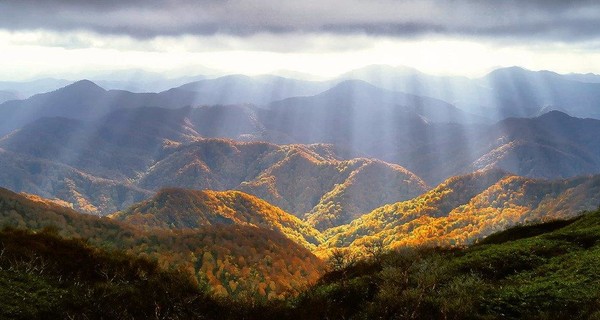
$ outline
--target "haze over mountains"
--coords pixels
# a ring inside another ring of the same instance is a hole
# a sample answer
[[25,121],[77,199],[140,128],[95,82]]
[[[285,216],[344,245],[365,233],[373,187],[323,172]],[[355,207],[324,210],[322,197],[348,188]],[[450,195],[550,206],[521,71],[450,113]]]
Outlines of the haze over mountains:
[[[299,145],[279,146],[262,142],[241,143],[228,140],[205,139],[186,126],[185,109],[169,111],[170,117],[165,116],[164,109],[143,110],[145,115],[153,115],[151,119],[163,121],[138,121],[135,130],[119,130],[121,122],[110,120],[96,130],[87,131],[79,121],[62,118],[44,118],[2,139],[0,143],[7,156],[14,152],[28,159],[27,166],[15,160],[5,163],[2,169],[3,184],[16,190],[39,193],[48,196],[61,194],[81,210],[105,214],[130,204],[131,196],[105,197],[103,193],[94,190],[104,183],[123,186],[125,194],[134,194],[133,199],[166,186],[216,190],[239,189],[262,197],[299,216],[318,209],[331,211],[331,205],[344,206],[344,215],[351,216],[385,203],[415,196],[427,189],[425,183],[402,167],[375,160],[362,159],[340,160],[331,145]],[[374,194],[365,202],[347,195],[369,191]],[[45,184],[22,184],[44,176],[56,176]],[[82,172],[80,180],[71,178]]]
[[547,107],[563,110],[573,116],[599,118],[598,107],[599,87],[596,75],[580,75],[576,74],[562,75],[549,71],[531,71],[518,67],[513,67],[498,69],[478,79],[471,79],[463,77],[442,76],[442,77],[428,75],[411,68],[397,68],[386,66],[375,65],[348,72],[339,78],[344,79],[358,79],[367,81],[381,88],[436,98],[446,101],[467,112],[482,116],[492,120],[500,120],[507,117],[527,117],[539,115],[539,111]]
[[[480,79],[429,76],[413,69],[373,66],[346,73],[335,80],[318,82],[271,76],[252,77],[236,75],[196,81],[158,93],[137,93],[121,90],[106,90],[91,81],[82,80],[54,91],[0,104],[0,149],[4,159],[1,175],[3,186],[68,201],[80,210],[101,214],[121,210],[166,186],[217,190],[238,189],[258,196],[300,217],[309,219],[320,229],[346,223],[380,205],[411,198],[450,177],[482,169],[499,168],[523,177],[557,179],[600,172],[600,146],[595,138],[600,132],[600,120],[576,118],[566,113],[594,117],[599,98],[594,82],[573,81],[575,75],[560,75],[549,72],[533,72],[518,68],[499,69]],[[513,114],[533,116],[529,118],[501,118]],[[224,138],[253,143],[211,140],[206,138]],[[108,186],[118,187],[118,192],[107,190]],[[470,107],[463,103],[468,96]]]
[[[199,80],[158,93],[137,93],[121,90],[106,90],[91,81],[82,80],[54,91],[1,104],[0,147],[5,158],[2,168],[3,185],[18,191],[26,191],[71,202],[79,210],[104,214],[119,210],[146,197],[165,186],[218,190],[237,189],[254,194],[322,228],[344,224],[382,204],[409,199],[450,177],[480,169],[498,168],[526,177],[556,179],[600,172],[600,148],[596,138],[600,130],[600,120],[575,118],[567,114],[594,117],[599,99],[592,75],[560,75],[550,72],[533,72],[518,68],[499,69],[480,79],[429,76],[413,69],[371,66],[342,75],[337,80],[317,82],[272,76],[251,77],[238,75]],[[210,140],[206,138],[227,138],[250,143]],[[509,115],[534,116],[530,118],[503,118]],[[43,88],[37,83],[20,88]],[[108,186],[118,186],[118,192],[107,190]],[[331,144],[303,146],[317,143]]]
[[[147,105],[163,107],[193,105],[239,104],[248,103],[260,106],[265,106],[275,101],[298,96],[313,96],[325,91],[346,80],[361,80],[383,89],[425,97],[435,98],[451,104],[465,112],[495,121],[511,116],[526,117],[537,115],[547,107],[562,110],[573,116],[598,118],[597,106],[598,96],[598,76],[593,74],[573,74],[561,75],[548,71],[531,71],[517,67],[498,69],[480,78],[472,79],[464,77],[428,75],[411,68],[374,65],[351,71],[326,81],[312,81],[266,75],[258,76],[231,75],[216,78],[200,76],[173,79],[170,91],[167,79],[161,90],[158,86],[144,85],[154,79],[165,79],[160,75],[140,71],[96,77],[95,82],[113,91],[112,95],[123,95],[125,90],[136,92],[160,92],[155,101],[146,101]],[[68,80],[43,79],[27,82],[0,82],[0,91],[10,92],[20,98],[57,89],[68,84]],[[378,98],[398,105],[398,101],[383,98]],[[404,107],[415,108],[419,105],[411,104]],[[109,84],[123,82],[122,86]],[[127,88],[125,83],[129,83],[132,88]],[[169,97],[172,101],[160,100]],[[140,90],[131,90],[138,86]],[[190,91],[196,94],[190,97]]]
[[[83,80],[23,99],[0,103],[0,186],[22,194],[0,191],[0,225],[38,230],[48,226],[57,227],[62,236],[86,236],[97,244],[155,258],[166,267],[182,266],[214,295],[269,300],[296,294],[323,275],[323,259],[341,249],[364,254],[380,243],[386,250],[416,245],[464,246],[476,243],[488,235],[516,225],[572,217],[600,205],[598,194],[600,167],[600,123],[598,85],[593,75],[564,75],[513,68],[499,69],[480,79],[429,76],[413,69],[371,66],[325,81],[307,81],[268,75],[253,77],[234,75],[215,78],[196,77],[184,84],[161,80],[151,74],[130,88],[151,88],[176,83],[174,88],[141,93],[123,90],[107,90],[95,82]],[[109,87],[127,87],[123,82],[102,82]],[[6,91],[7,100],[17,97],[17,91]]]

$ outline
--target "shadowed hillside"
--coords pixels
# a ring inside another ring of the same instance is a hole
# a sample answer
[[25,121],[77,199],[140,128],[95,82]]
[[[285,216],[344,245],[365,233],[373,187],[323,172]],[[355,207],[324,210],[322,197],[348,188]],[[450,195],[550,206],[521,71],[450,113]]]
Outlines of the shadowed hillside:
[[[121,198],[103,197],[103,193],[92,191],[102,179],[137,190],[136,201],[164,187],[222,190],[237,189],[260,197],[301,218],[308,213],[319,216],[314,223],[320,228],[347,222],[359,215],[386,203],[412,198],[427,189],[424,182],[400,166],[369,159],[344,160],[350,153],[332,145],[276,145],[263,142],[242,142],[201,138],[206,135],[229,135],[240,138],[246,125],[252,127],[255,133],[261,131],[249,113],[237,118],[242,122],[228,128],[217,125],[222,120],[233,119],[238,110],[252,111],[235,107],[213,107],[208,108],[187,108],[172,110],[157,108],[140,108],[115,111],[98,122],[86,122],[64,118],[42,118],[0,139],[0,147],[8,154],[15,153],[14,158],[0,168],[0,184],[12,189],[68,201],[78,210],[103,215],[125,208],[133,202]],[[73,171],[88,177],[92,182],[85,186],[78,184],[68,190],[62,185],[72,185],[66,173],[55,174],[48,166],[63,168],[62,171]],[[46,183],[23,183],[34,178],[30,176],[50,177]],[[48,164],[33,171],[27,163],[41,161]],[[348,194],[358,195],[365,194],[362,200]],[[14,167],[25,167],[19,171]]]
[[190,318],[203,318],[216,319],[224,310],[198,286],[196,281],[180,270],[168,271],[160,268],[155,261],[126,254],[122,252],[101,250],[79,239],[66,240],[53,233],[51,228],[38,233],[15,230],[0,230],[0,284],[0,319],[62,319],[77,318],[132,319],[165,318],[175,319]]

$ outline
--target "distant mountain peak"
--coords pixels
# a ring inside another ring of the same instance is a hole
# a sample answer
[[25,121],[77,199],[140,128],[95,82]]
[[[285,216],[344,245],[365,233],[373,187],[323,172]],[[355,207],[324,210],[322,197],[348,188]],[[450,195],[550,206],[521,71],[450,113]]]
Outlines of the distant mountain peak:
[[559,74],[553,71],[545,70],[534,71],[518,66],[513,66],[509,67],[501,68],[491,71],[486,77],[501,75],[537,75],[549,77],[561,77]]
[[523,67],[519,66],[509,66],[511,67],[507,67],[498,69],[498,70],[515,71],[531,71]]
[[532,72],[534,71],[532,71],[519,66],[513,66],[509,67],[505,67],[496,69],[488,73],[484,78],[496,76],[500,75],[513,74],[520,74]]
[[60,89],[58,90],[81,90],[92,91],[92,90],[100,92],[105,92],[106,90],[90,80],[84,79],[75,82]]
[[566,119],[570,119],[574,118],[572,117],[568,114],[562,111],[556,110],[552,110],[550,111],[545,113],[539,116],[538,119],[555,119],[559,120]]
[[386,90],[378,87],[365,81],[361,80],[345,80],[340,82],[337,85],[326,91],[352,90],[363,89],[369,90],[386,91],[388,90]]

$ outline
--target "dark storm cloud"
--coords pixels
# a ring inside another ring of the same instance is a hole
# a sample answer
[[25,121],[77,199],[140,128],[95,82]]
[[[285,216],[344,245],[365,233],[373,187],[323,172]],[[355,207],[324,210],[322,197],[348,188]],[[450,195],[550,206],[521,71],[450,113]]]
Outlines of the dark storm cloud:
[[405,37],[411,37],[428,34],[528,38],[568,41],[586,40],[600,38],[600,1],[580,0],[435,0],[331,0],[309,1],[253,0],[94,0],[90,1],[62,0],[0,0],[0,28],[11,30],[47,29],[52,30],[90,30],[100,33],[121,34],[142,38],[164,35],[198,34],[207,35],[219,33],[243,36],[263,32],[276,33],[299,32],[323,32],[347,34],[359,33]]

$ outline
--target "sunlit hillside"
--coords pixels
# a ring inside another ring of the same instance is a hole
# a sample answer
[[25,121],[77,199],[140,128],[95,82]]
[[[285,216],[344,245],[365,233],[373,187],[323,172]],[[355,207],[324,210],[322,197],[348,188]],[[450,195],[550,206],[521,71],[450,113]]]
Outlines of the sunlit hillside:
[[105,218],[84,215],[41,198],[28,198],[3,189],[0,194],[0,227],[22,228],[35,231],[49,227],[62,237],[87,239],[90,244],[107,249],[120,249],[130,254],[155,260],[164,268],[181,268],[192,278],[197,285],[204,287],[215,296],[225,297],[230,296],[259,300],[296,294],[309,284],[317,280],[323,269],[323,263],[304,247],[290,240],[281,233],[267,229],[244,225],[228,225],[202,226],[194,229],[184,230],[157,229],[145,231],[132,225]]
[[208,190],[202,191],[197,191],[181,189],[163,189],[150,199],[134,205],[126,210],[110,215],[109,217],[132,225],[150,228],[193,229],[205,226],[233,225],[250,226],[278,231],[297,243],[302,245],[309,249],[314,248],[322,242],[322,237],[319,232],[296,217],[256,197],[237,191],[231,191],[217,192]]
[[450,179],[422,195],[410,200],[384,206],[374,210],[349,224],[327,230],[324,234],[327,239],[324,246],[329,248],[348,247],[357,252],[361,252],[362,247],[369,246],[374,242],[382,242],[385,248],[398,248],[408,246],[463,246],[471,244],[491,234],[513,226],[574,217],[586,210],[592,210],[600,206],[600,177],[594,176],[552,181],[523,178],[498,170],[489,170]]
[[[369,159],[342,160],[336,153],[336,149],[329,145],[290,145],[278,146],[266,143],[242,143],[225,140],[205,140],[195,143],[183,145],[170,151],[153,166],[149,170],[139,181],[139,185],[150,190],[162,186],[175,186],[193,189],[237,189],[259,197],[301,218],[308,212],[327,210],[319,207],[324,203],[336,206],[348,206],[349,210],[342,213],[349,216],[340,218],[347,221],[354,215],[366,212],[380,205],[402,199],[408,199],[426,190],[426,184],[420,179],[400,166]],[[371,195],[366,202],[354,197],[343,197],[341,188],[346,188],[351,185]],[[361,179],[354,179],[358,176],[367,176]]]
[[597,318],[599,309],[598,298],[599,268],[600,212],[585,212],[580,218],[519,227],[495,234],[486,243],[463,248],[448,249],[442,248],[417,248],[411,247],[387,253],[380,253],[365,260],[353,260],[347,256],[337,259],[336,269],[325,275],[321,281],[307,292],[281,315],[310,319],[337,318],[360,319],[368,318],[465,319],[592,319]]

